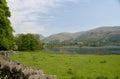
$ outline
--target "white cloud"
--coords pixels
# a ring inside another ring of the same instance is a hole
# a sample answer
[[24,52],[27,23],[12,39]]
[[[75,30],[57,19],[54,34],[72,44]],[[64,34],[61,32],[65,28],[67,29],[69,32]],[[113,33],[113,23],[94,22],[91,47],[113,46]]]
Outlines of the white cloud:
[[[12,13],[12,15],[10,19],[11,19],[12,25],[14,29],[16,32],[17,33],[39,33],[45,30],[45,26],[41,25],[38,23],[37,23],[39,19],[37,18],[39,17],[41,13],[45,13],[49,12],[49,9],[53,8],[58,7],[64,2],[70,1],[68,2],[75,2],[79,0],[7,0],[9,6]],[[54,18],[54,16],[50,16],[45,19],[48,20],[52,18]]]

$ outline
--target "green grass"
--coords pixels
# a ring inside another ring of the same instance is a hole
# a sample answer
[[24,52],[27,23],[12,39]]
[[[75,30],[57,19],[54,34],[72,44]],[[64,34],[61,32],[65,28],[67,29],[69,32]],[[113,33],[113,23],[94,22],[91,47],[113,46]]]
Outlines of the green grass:
[[27,66],[34,67],[32,68],[42,69],[45,73],[46,74],[57,75],[57,78],[60,79],[120,79],[120,55],[88,55],[70,54],[63,54],[53,53],[42,51],[38,51],[40,52],[20,52],[16,53],[11,56],[11,59],[21,63]]

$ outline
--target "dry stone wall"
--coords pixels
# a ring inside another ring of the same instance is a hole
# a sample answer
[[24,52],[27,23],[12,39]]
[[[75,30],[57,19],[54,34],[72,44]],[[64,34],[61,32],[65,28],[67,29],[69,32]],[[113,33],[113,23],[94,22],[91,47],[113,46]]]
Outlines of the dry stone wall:
[[0,55],[0,77],[6,77],[6,75],[8,79],[57,79],[55,75],[45,75],[42,70],[33,69],[29,67],[24,66],[19,63],[14,61],[11,61],[7,58],[9,57],[5,57],[9,55],[8,54],[4,54],[5,56]]

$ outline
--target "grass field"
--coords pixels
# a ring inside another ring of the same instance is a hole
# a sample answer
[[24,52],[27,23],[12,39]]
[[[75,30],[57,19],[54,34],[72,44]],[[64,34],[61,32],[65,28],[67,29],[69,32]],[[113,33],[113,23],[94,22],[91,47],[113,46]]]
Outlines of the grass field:
[[34,68],[41,69],[45,72],[45,74],[57,75],[57,78],[60,79],[120,79],[120,55],[89,55],[71,54],[61,54],[49,52],[41,51],[42,52],[38,51],[39,52],[20,52],[16,53],[11,56],[11,59],[21,63],[27,66],[29,66]]

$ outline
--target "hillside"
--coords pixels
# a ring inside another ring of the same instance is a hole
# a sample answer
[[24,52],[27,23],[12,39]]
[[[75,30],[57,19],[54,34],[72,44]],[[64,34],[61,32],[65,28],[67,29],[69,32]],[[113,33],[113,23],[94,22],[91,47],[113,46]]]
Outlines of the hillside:
[[65,33],[60,33],[52,35],[43,39],[43,42],[46,43],[60,43],[73,39],[78,37],[78,35],[79,37],[81,33],[69,33],[63,32]]
[[120,27],[102,27],[100,28],[95,29],[88,31],[84,32],[83,34],[75,39],[74,42],[120,42]]
[[71,43],[81,42],[94,43],[98,42],[102,42],[106,43],[107,42],[112,42],[110,43],[114,42],[113,43],[115,42],[120,43],[120,26],[117,26],[113,27],[102,27],[94,29],[88,31],[73,33],[61,33],[52,35],[43,39],[43,42],[46,43],[70,43],[73,42]]

